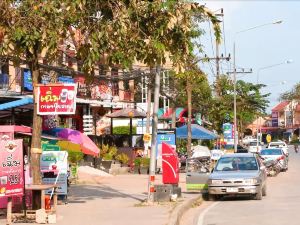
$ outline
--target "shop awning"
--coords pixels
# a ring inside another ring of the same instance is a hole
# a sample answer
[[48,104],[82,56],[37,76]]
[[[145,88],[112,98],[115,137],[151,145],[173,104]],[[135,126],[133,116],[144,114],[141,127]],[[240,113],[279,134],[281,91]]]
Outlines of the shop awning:
[[[196,124],[192,124],[191,126],[192,130],[192,139],[197,139],[208,140],[217,139],[218,137],[216,134],[211,131],[208,130],[201,126]],[[187,129],[187,125],[184,125],[184,126],[177,128],[176,129],[176,138],[186,139],[188,135],[187,133],[188,133]]]
[[5,103],[1,104],[0,105],[0,111],[3,110],[9,109],[25,105],[32,104],[33,102],[33,98],[29,97],[25,97],[27,98],[24,98],[10,102]]

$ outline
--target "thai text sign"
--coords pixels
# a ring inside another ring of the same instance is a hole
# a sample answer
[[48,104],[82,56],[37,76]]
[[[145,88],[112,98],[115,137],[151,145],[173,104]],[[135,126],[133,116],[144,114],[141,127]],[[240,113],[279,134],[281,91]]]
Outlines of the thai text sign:
[[8,141],[0,141],[0,197],[22,196],[24,188],[24,174],[23,157],[23,153],[22,140],[10,140]]
[[76,89],[75,84],[49,84],[45,85],[42,85],[38,86],[38,94],[37,92],[38,99],[37,103],[38,109],[38,114],[41,115],[48,115],[71,114],[75,114],[76,108]]

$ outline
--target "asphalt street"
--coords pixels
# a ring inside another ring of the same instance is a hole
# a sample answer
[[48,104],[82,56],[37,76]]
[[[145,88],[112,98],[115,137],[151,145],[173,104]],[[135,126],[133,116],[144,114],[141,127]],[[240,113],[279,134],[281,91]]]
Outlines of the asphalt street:
[[289,170],[286,172],[282,172],[276,177],[268,177],[267,184],[267,196],[262,199],[261,201],[248,198],[235,198],[225,199],[215,202],[206,202],[206,207],[199,211],[198,211],[196,223],[198,225],[300,225],[300,153],[296,154],[290,146],[289,153],[290,151]]

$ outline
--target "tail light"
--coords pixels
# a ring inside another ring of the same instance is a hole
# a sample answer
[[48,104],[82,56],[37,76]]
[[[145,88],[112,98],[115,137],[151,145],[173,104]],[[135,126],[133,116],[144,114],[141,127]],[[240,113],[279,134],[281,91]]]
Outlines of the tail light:
[[278,160],[284,160],[284,156],[283,155],[279,157]]

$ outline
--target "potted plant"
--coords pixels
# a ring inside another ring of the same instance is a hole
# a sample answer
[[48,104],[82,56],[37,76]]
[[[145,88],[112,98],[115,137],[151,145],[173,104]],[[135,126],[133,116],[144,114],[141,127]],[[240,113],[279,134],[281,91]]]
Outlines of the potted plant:
[[117,160],[120,162],[121,166],[119,169],[119,173],[121,174],[125,174],[129,172],[128,161],[129,163],[129,157],[124,153],[120,153],[122,154],[118,154],[116,157],[116,161]]
[[140,174],[149,174],[150,158],[136,158],[134,161],[135,168],[135,172],[139,173]]
[[117,154],[117,148],[115,146],[103,145],[102,146],[100,152],[100,157],[102,158],[101,165],[103,167],[107,170],[109,170],[110,169],[116,154]]

